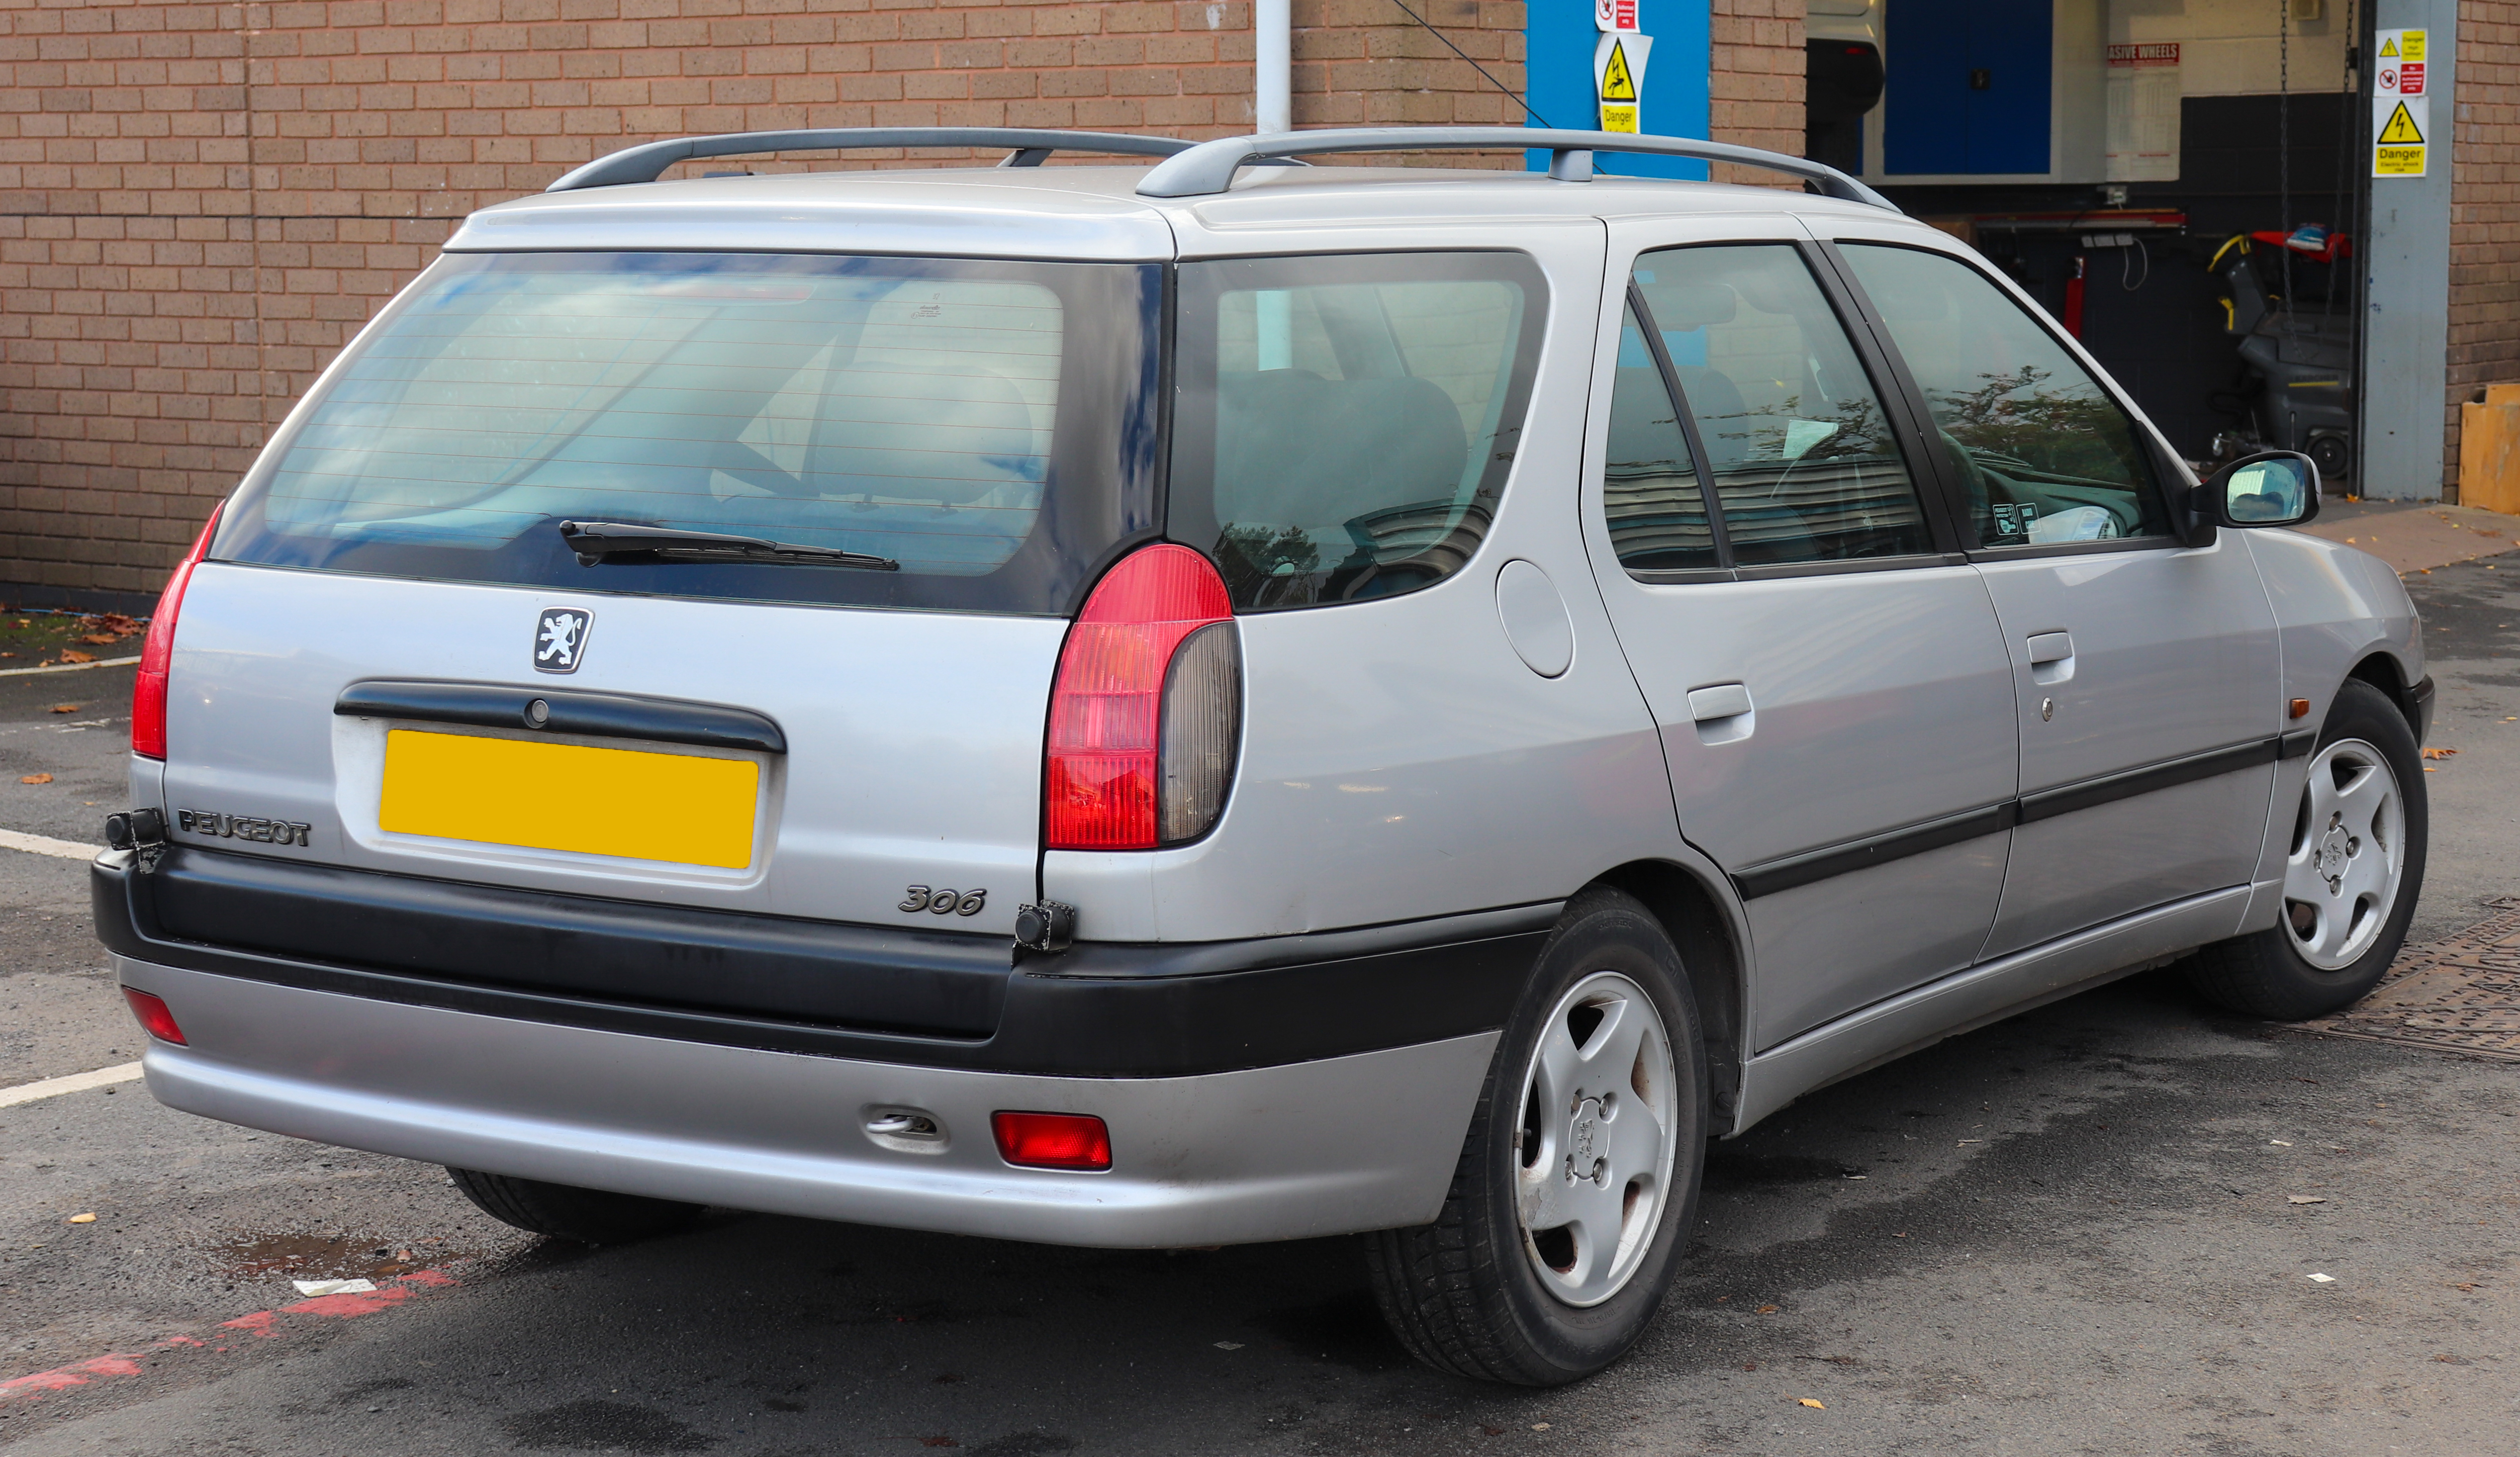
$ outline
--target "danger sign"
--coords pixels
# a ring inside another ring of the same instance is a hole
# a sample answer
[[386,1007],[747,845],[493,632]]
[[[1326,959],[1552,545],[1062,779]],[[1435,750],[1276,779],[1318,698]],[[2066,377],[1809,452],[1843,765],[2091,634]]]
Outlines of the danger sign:
[[2427,32],[2418,28],[2377,31],[2372,105],[2372,177],[2423,177],[2427,174],[2430,131],[2426,80]]
[[1642,96],[1652,37],[1635,33],[1611,32],[1600,35],[1594,60],[1599,130],[1633,134],[1640,132]]

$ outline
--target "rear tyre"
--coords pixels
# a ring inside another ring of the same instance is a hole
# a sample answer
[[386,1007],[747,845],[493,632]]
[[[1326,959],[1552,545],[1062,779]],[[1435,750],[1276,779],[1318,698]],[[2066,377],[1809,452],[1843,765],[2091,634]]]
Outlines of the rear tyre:
[[1646,907],[1620,891],[1594,888],[1569,903],[1495,1053],[1440,1216],[1434,1224],[1367,1236],[1367,1263],[1378,1305],[1401,1343],[1427,1366],[1473,1379],[1531,1386],[1561,1386],[1605,1368],[1637,1343],[1666,1294],[1694,1216],[1706,1135],[1706,1067],[1695,1006],[1678,952]]
[[2202,948],[2186,965],[2190,981],[2206,999],[2241,1014],[2288,1022],[2321,1016],[2348,1007],[2375,987],[2402,946],[2422,886],[2429,821],[2419,750],[2405,717],[2386,695],[2366,683],[2351,679],[2343,686],[2320,733],[2293,817],[2284,873],[2283,903],[2274,927]]
[[593,1246],[629,1243],[688,1227],[699,1217],[702,1206],[451,1167],[446,1171],[469,1200],[491,1217],[527,1232]]

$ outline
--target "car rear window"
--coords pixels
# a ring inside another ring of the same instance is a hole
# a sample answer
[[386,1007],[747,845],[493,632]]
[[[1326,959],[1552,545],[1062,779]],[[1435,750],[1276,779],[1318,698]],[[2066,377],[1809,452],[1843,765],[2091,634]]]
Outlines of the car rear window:
[[[1070,610],[1083,578],[1117,540],[1153,527],[1154,361],[1162,278],[1152,265],[694,253],[447,254],[357,341],[257,466],[212,551],[219,560],[404,576],[719,598],[1054,614]],[[827,565],[614,560],[584,567],[559,534],[562,521],[613,523],[748,537],[891,559],[898,571]]]
[[1168,534],[1214,556],[1239,612],[1296,608],[1416,591],[1461,569],[1483,538],[1518,445],[1546,312],[1546,286],[1535,263],[1517,252],[1256,257],[1182,264]]

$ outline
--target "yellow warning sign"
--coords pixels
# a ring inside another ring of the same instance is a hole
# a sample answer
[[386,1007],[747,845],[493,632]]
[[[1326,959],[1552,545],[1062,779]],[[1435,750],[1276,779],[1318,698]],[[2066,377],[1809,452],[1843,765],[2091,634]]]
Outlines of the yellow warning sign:
[[2400,57],[2400,52],[2395,35],[2391,35],[2384,40],[2378,54],[2383,59],[2395,59]]
[[1599,99],[1605,103],[1617,102],[1634,103],[1639,100],[1637,84],[1628,65],[1623,44],[1614,42],[1601,77]]
[[2402,58],[2408,62],[2424,62],[2426,53],[2426,31],[2417,29],[2409,29],[2402,32]]
[[1605,132],[1635,134],[1640,132],[1640,110],[1637,105],[1622,103],[1603,103],[1599,108],[1599,129]]
[[2380,146],[2421,146],[2426,140],[2403,99],[2398,104],[2379,133],[2377,141]]

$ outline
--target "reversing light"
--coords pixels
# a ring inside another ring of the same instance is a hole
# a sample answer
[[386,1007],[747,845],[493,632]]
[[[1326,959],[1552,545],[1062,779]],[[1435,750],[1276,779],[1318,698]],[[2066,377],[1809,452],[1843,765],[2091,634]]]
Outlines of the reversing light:
[[177,1045],[189,1045],[166,1003],[155,994],[125,986],[122,990],[127,1002],[146,1032],[153,1038]]
[[1197,552],[1172,543],[1138,550],[1110,570],[1090,594],[1062,648],[1051,707],[1045,766],[1045,838],[1050,849],[1141,849],[1196,839],[1214,826],[1230,784],[1241,714],[1239,649],[1226,587],[1213,566]]
[[166,728],[169,663],[179,612],[192,573],[204,556],[221,515],[215,507],[205,526],[168,580],[152,614],[133,689],[130,740],[134,754],[161,760],[168,756]]
[[1085,1115],[1003,1111],[992,1114],[992,1128],[1001,1158],[1011,1165],[1051,1169],[1094,1171],[1108,1170],[1112,1162],[1108,1131],[1102,1117]]

